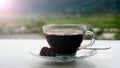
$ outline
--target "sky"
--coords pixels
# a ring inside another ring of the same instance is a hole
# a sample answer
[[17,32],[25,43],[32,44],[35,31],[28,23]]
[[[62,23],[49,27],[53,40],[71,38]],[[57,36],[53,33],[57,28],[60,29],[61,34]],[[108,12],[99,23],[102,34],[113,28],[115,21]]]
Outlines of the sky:
[[45,0],[0,0],[0,14],[6,14],[19,13],[24,13],[29,12],[27,13],[31,12],[35,12],[35,10],[40,8],[40,6],[41,6],[45,3],[43,1]]

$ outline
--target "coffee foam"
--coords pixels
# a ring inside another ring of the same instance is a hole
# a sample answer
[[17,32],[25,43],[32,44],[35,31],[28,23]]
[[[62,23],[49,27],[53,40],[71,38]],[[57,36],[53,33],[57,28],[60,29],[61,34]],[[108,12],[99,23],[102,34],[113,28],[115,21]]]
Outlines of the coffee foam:
[[65,28],[67,29],[51,29],[53,30],[48,29],[46,32],[46,34],[50,34],[59,35],[74,35],[83,34],[84,32],[84,30],[82,29],[71,29]]

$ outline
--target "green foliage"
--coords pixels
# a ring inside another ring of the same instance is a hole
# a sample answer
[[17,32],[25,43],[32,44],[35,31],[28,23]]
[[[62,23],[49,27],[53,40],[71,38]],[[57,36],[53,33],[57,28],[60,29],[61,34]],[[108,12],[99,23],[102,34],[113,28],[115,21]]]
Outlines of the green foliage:
[[118,40],[120,40],[120,28],[119,31],[116,33],[115,38]]
[[110,14],[99,14],[85,15],[79,15],[81,16],[77,15],[79,16],[68,15],[62,14],[57,16],[60,16],[56,18],[49,18],[51,17],[48,18],[47,16],[43,18],[41,18],[45,23],[46,21],[46,25],[47,24],[55,23],[53,24],[57,23],[55,24],[61,24],[67,23],[71,24],[69,23],[82,24],[89,24],[93,27],[106,28],[120,28],[119,26],[120,24],[120,15]]
[[42,26],[46,24],[45,23],[44,21],[40,21],[36,22],[36,24],[34,26],[34,28],[36,28],[38,32],[38,33],[42,33]]
[[98,36],[102,34],[103,32],[104,34],[104,29],[102,27],[100,30],[96,32],[96,36],[97,34]]

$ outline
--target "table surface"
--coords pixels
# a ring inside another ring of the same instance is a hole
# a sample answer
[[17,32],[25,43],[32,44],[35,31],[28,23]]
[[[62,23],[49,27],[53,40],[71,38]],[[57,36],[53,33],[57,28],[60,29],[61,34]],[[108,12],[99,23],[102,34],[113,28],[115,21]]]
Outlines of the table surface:
[[41,40],[39,39],[40,40],[28,39],[1,39],[0,42],[0,68],[120,68],[120,41],[118,40],[96,40],[95,45],[94,43],[93,47],[109,47],[110,45],[111,49],[102,51],[98,51],[96,52],[98,53],[93,56],[83,59],[79,61],[66,63],[59,63],[51,62],[41,58],[34,56],[30,54],[29,53],[29,49],[38,47],[42,45],[46,45],[47,44],[46,40],[42,39]]

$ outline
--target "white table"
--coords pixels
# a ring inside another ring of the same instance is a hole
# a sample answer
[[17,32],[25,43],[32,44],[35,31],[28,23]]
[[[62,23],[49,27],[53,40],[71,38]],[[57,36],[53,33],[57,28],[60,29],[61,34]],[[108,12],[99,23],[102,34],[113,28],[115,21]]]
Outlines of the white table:
[[44,40],[40,40],[28,39],[25,40],[21,39],[17,40],[19,39],[7,39],[5,40],[1,39],[0,42],[0,68],[120,68],[120,41],[118,40],[103,40],[105,41],[101,40],[97,40],[94,45],[94,47],[107,47],[111,46],[111,49],[110,50],[102,51],[98,51],[96,55],[89,57],[79,61],[68,63],[59,63],[51,62],[41,58],[34,56],[30,54],[29,54],[28,50],[31,48],[39,47],[42,43],[42,45],[46,45],[48,43]]

